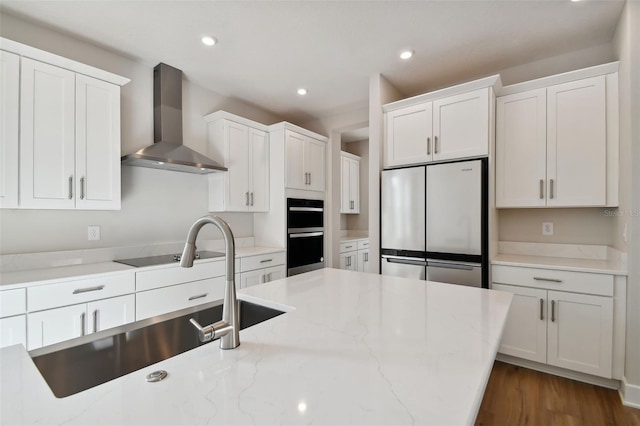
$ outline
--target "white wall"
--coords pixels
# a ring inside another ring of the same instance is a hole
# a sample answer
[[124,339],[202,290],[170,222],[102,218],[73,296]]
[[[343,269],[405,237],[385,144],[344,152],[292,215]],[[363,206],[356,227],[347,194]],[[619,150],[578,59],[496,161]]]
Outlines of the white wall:
[[[619,215],[614,218],[616,232],[614,242],[616,247],[627,252],[629,261],[629,271],[627,287],[627,322],[625,370],[625,379],[630,384],[636,386],[635,403],[640,406],[640,238],[640,61],[640,3],[630,0],[625,6],[614,40],[616,56],[620,61],[619,82],[620,106],[620,200]],[[626,225],[628,238],[626,243],[622,235]]]
[[[183,240],[192,221],[207,213],[207,180],[204,176],[129,167],[122,167],[122,210],[117,212],[0,210],[0,254],[6,254],[148,244]],[[152,84],[154,64],[144,64],[94,45],[3,13],[0,17],[0,35],[4,37],[130,78],[131,82],[122,88],[121,107],[121,121],[122,155],[127,154],[153,143],[153,97]],[[281,121],[281,117],[234,99],[228,98],[189,83],[187,75],[183,82],[183,124],[185,145],[201,152],[206,152],[206,127],[201,117],[216,110],[223,109],[266,124]],[[234,233],[240,237],[253,235],[252,214],[226,214],[221,216],[230,221]],[[87,242],[87,225],[101,225],[102,240]],[[203,238],[218,238],[214,231],[207,231]]]

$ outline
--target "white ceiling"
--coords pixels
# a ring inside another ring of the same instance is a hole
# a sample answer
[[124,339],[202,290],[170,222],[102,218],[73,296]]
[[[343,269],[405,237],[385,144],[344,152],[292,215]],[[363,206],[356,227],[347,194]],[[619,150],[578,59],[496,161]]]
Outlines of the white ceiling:
[[[182,69],[189,80],[226,96],[232,96],[262,107],[293,121],[363,106],[367,104],[369,75],[380,72],[405,94],[413,94],[488,74],[535,60],[610,42],[624,4],[623,0],[587,0],[572,2],[568,0],[374,1],[97,1],[22,1],[2,0],[0,11],[31,20],[127,55],[152,66],[160,62]],[[199,40],[204,33],[216,36],[218,45],[207,49]],[[398,56],[400,50],[409,47],[417,52],[411,61],[401,61]],[[304,98],[296,94],[297,87],[305,87],[310,92]]]

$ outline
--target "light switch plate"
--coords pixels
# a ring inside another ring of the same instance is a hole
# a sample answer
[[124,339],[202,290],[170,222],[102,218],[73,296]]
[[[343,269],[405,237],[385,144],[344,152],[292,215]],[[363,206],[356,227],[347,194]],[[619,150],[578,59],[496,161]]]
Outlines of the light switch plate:
[[543,222],[542,225],[542,234],[546,236],[552,236],[554,233],[554,226],[553,222]]

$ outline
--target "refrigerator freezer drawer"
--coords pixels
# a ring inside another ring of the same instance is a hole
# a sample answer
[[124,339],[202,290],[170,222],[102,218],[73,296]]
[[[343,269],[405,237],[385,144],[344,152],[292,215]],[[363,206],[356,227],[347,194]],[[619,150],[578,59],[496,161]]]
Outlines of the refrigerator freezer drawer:
[[463,285],[474,287],[482,288],[482,268],[480,264],[461,263],[436,261],[428,261],[427,272],[427,280],[432,281]]
[[382,256],[381,263],[382,275],[417,279],[421,280],[425,280],[426,276],[425,272],[426,262],[424,259],[415,259],[405,258],[404,260],[393,257]]

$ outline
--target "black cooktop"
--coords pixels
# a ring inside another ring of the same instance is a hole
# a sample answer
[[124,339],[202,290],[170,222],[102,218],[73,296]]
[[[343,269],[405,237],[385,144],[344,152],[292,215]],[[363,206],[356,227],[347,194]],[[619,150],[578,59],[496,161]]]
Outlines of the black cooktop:
[[[158,265],[175,263],[180,262],[181,254],[167,254],[169,255],[164,255],[127,259],[122,259],[114,260],[114,262],[136,267],[141,267]],[[201,251],[196,253],[195,259],[206,259],[224,257],[226,254],[219,252]]]

